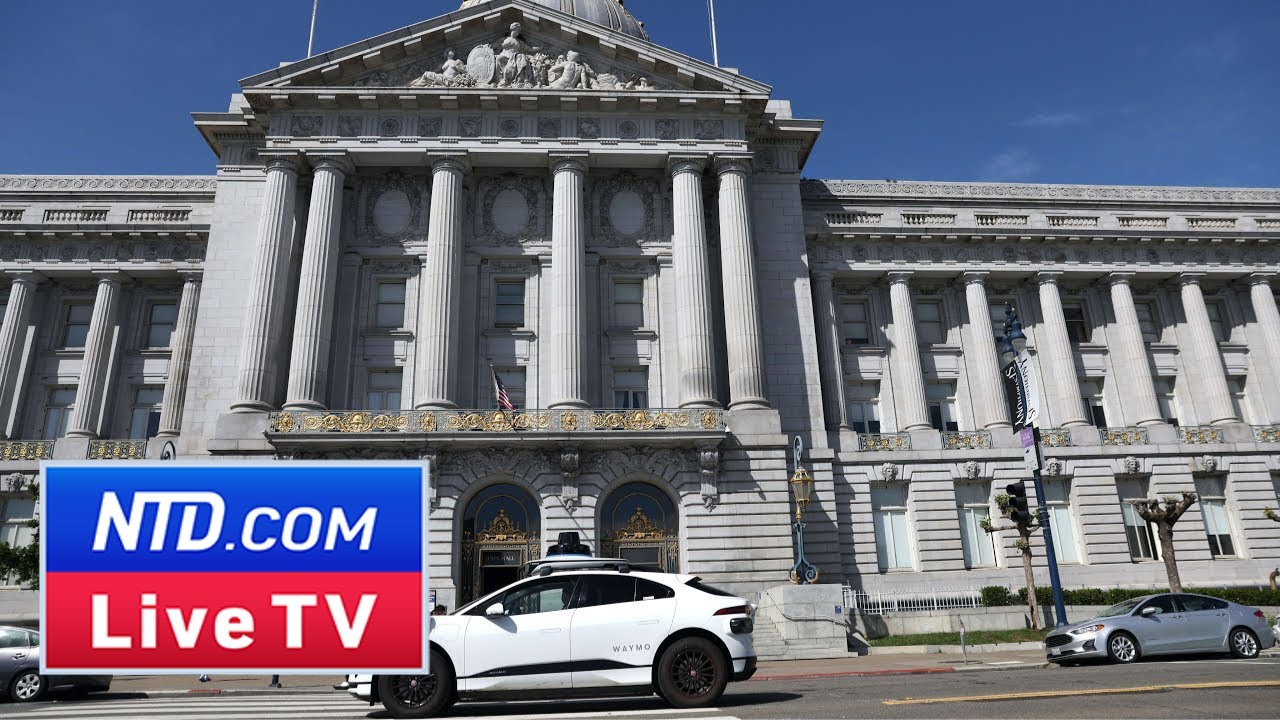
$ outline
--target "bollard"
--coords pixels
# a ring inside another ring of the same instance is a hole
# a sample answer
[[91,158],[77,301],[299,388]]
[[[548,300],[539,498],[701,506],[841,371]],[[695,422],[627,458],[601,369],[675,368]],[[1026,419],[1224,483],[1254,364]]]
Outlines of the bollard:
[[966,637],[966,628],[963,620],[961,616],[957,616],[957,620],[959,621],[960,632],[960,641],[962,652],[963,663],[968,665]]

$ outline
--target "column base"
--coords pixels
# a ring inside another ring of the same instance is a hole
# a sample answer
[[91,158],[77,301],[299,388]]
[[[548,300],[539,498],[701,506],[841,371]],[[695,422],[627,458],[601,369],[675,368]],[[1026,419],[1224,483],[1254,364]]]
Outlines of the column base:
[[90,437],[74,437],[69,435],[55,440],[53,459],[58,460],[87,460]]
[[1139,426],[1147,430],[1150,444],[1155,445],[1172,445],[1178,443],[1178,433],[1176,428],[1162,421],[1157,421],[1145,424],[1139,423]]
[[286,402],[281,410],[306,412],[309,411],[325,411],[327,408],[322,404],[318,402],[298,400]]
[[207,443],[207,451],[212,454],[261,454],[273,452],[274,448],[265,437],[268,428],[269,416],[265,411],[254,412],[245,410],[237,411],[233,410],[219,415],[216,421],[213,436]]
[[753,406],[730,406],[726,418],[726,424],[729,430],[736,436],[767,435],[776,435],[782,433],[780,413],[773,408]]
[[82,430],[78,429],[68,431],[65,436],[67,438],[77,438],[90,440],[99,438],[98,437],[97,433],[90,430]]
[[561,409],[585,409],[589,408],[589,404],[585,401],[580,399],[565,399],[550,403],[546,408],[550,410]]
[[695,398],[682,403],[678,407],[681,409],[714,409],[722,407],[719,402],[712,398]]
[[458,404],[445,400],[430,400],[418,403],[414,407],[415,410],[426,410],[430,411],[437,410],[454,410],[458,409]]
[[235,413],[247,413],[270,412],[275,409],[272,405],[264,402],[256,401],[237,401],[230,406],[229,411]]

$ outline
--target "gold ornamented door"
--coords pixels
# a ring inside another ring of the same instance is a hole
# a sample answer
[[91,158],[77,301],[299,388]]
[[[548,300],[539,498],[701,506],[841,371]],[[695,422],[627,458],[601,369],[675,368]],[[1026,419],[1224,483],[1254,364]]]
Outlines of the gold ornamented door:
[[679,568],[679,520],[674,505],[666,494],[649,484],[636,482],[621,486],[607,497],[602,505],[601,522],[602,556],[627,559],[636,567],[664,572],[677,572]]
[[461,554],[460,602],[464,604],[503,587],[518,579],[521,566],[526,562],[540,557],[540,518],[537,504],[529,494],[519,487],[508,484],[499,484],[484,489],[468,503],[463,519]]

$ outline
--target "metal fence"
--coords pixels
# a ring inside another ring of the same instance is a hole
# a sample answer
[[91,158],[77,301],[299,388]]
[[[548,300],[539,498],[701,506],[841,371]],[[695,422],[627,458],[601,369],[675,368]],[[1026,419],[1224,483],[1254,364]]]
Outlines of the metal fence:
[[868,592],[845,585],[843,589],[844,604],[849,611],[864,614],[885,614],[897,612],[932,611],[982,607],[979,588],[967,587],[930,586],[915,588],[884,590]]

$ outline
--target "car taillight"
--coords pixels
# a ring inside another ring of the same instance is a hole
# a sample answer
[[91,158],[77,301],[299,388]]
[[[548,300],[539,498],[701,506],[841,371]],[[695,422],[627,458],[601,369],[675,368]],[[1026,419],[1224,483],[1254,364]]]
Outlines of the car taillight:
[[1260,609],[1256,609],[1253,614],[1255,617],[1264,618],[1265,620],[1265,614]]
[[714,613],[715,616],[730,615],[736,615],[741,614],[750,615],[750,608],[746,605],[739,605],[720,609]]

